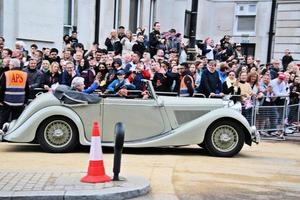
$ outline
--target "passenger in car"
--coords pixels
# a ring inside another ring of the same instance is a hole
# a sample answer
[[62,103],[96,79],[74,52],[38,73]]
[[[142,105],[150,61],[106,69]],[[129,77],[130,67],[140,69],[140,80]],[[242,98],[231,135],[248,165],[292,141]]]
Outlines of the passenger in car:
[[80,77],[76,77],[72,80],[71,87],[72,89],[77,91],[80,92],[87,93],[85,94],[90,94],[94,92],[99,86],[99,79],[98,81],[97,76],[94,82],[89,88],[85,89],[84,90],[85,85],[84,82],[84,78]]

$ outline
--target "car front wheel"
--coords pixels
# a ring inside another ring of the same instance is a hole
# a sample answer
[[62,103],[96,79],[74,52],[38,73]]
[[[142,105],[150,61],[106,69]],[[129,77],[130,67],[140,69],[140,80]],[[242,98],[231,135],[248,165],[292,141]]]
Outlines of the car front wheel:
[[60,153],[69,152],[73,150],[78,144],[78,131],[73,121],[68,118],[61,116],[53,116],[43,121],[38,130],[37,137],[38,141],[44,151],[48,152],[55,153]]
[[233,122],[229,120],[225,120],[223,121],[219,121],[210,126],[206,134],[205,139],[205,146],[209,153],[214,156],[227,157],[231,157],[239,153],[243,146],[245,140],[245,136],[243,131],[238,124]]

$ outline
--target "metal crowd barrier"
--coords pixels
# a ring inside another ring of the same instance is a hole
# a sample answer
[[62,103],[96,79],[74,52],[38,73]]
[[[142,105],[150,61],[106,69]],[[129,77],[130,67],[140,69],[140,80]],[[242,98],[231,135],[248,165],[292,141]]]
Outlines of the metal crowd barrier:
[[[290,105],[288,104],[289,98],[288,96],[279,96],[271,98],[284,98],[282,105],[275,105],[277,104],[267,106],[265,105],[260,105],[255,99],[253,102],[253,107],[246,109],[245,106],[242,110],[242,113],[251,125],[255,125],[257,129],[261,134],[263,139],[285,140],[285,136],[300,137],[300,135],[293,133],[299,133],[299,124],[300,110],[299,108],[300,104]],[[266,101],[266,97],[264,99],[260,101]]]

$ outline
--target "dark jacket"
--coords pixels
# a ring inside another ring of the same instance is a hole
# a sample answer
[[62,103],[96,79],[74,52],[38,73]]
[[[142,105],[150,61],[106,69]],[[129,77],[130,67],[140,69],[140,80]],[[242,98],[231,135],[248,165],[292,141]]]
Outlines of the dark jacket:
[[283,70],[286,71],[288,64],[293,61],[293,57],[290,55],[285,55],[284,57],[283,55],[282,62]]
[[134,52],[136,51],[139,52],[142,56],[146,48],[143,42],[140,42],[138,41],[133,45],[132,50]]
[[170,89],[169,84],[169,83],[166,75],[161,73],[155,72],[154,76],[153,77],[153,81],[152,79],[153,86],[155,90],[155,91],[170,92],[171,87]]
[[209,97],[210,93],[214,93],[217,94],[221,92],[222,90],[222,84],[219,78],[218,72],[216,71],[213,73],[209,72],[209,70],[207,69],[205,70],[204,70],[201,77],[201,81],[200,86],[196,89],[201,93],[202,93],[207,97]]
[[67,71],[64,71],[62,74],[62,79],[61,84],[69,86],[71,86],[71,85],[73,78],[80,76],[77,72],[76,72],[75,76],[71,77],[73,76],[69,75]]
[[149,34],[149,50],[152,58],[156,53],[158,48],[158,47],[160,43],[159,38],[160,40],[160,32],[155,30],[153,31]]
[[40,70],[36,69],[31,69],[27,67],[23,71],[27,72],[28,76],[28,79],[29,89],[40,88],[43,81],[43,74]]
[[117,42],[112,43],[110,38],[106,38],[105,44],[107,48],[107,51],[114,51],[116,55],[121,54],[122,52],[122,43],[121,45],[120,41],[115,41]]

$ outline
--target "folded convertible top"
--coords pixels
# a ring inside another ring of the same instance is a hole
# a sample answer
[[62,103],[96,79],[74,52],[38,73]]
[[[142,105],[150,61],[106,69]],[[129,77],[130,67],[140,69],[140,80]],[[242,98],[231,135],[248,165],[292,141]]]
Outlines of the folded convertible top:
[[85,94],[85,93],[72,90],[69,86],[64,85],[59,85],[55,90],[54,92],[54,96],[65,103],[66,104],[94,104],[99,103],[101,99],[102,98],[97,95],[91,94]]

